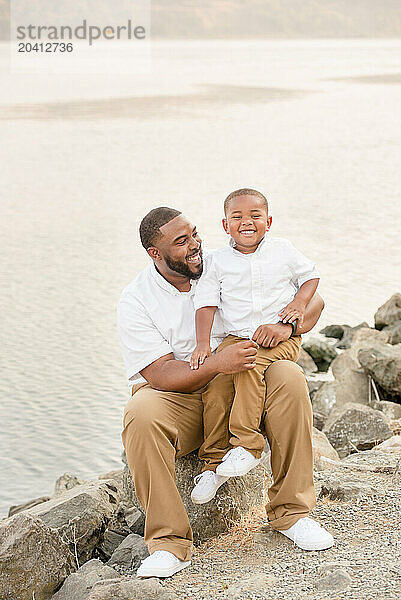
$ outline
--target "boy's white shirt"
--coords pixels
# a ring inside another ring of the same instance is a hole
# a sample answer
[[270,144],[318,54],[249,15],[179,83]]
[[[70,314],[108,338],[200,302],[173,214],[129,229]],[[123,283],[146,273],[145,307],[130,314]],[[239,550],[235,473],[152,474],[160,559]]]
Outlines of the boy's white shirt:
[[311,279],[320,278],[315,264],[295,248],[289,240],[265,235],[254,253],[244,254],[236,250],[232,238],[228,246],[214,251],[205,259],[203,274],[196,287],[194,302],[196,309],[208,306],[217,306],[222,320],[225,333],[245,338],[251,338],[258,327],[263,324],[273,324],[279,321],[278,313],[293,299],[302,284]]

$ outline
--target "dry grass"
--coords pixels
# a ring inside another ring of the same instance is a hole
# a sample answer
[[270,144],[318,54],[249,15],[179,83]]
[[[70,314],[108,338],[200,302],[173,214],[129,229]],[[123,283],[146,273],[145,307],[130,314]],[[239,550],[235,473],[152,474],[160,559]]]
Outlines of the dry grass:
[[231,549],[239,550],[248,547],[253,543],[254,534],[260,531],[260,528],[267,524],[267,520],[264,503],[254,508],[248,513],[242,516],[240,521],[231,525],[227,532],[220,535],[216,538],[206,541],[198,547],[197,551],[205,556],[210,552],[214,553]]

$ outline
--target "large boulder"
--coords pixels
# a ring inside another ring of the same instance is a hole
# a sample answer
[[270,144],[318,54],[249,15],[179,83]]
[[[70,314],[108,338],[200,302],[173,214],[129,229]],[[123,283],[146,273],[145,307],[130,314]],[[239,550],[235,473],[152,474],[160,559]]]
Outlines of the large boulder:
[[74,557],[67,544],[63,542],[58,532],[52,529],[41,520],[25,512],[21,512],[0,522],[0,599],[7,600],[49,600],[58,587],[69,574],[75,570]]
[[338,339],[334,346],[335,347],[341,349],[348,349],[351,345],[356,332],[362,328],[369,328],[369,325],[365,322],[364,322],[354,327],[347,325],[330,325],[322,329],[322,330],[319,332],[327,337],[333,337]]
[[388,342],[393,345],[401,343],[401,321],[397,321],[392,324],[388,326],[384,327],[382,331],[387,333],[389,337]]
[[374,380],[387,392],[394,396],[401,396],[401,344],[393,346],[386,344],[381,345],[358,351],[358,360],[366,372],[371,375]]
[[337,403],[337,391],[339,384],[335,381],[328,381],[323,384],[313,396],[312,401],[313,412],[323,416],[325,421],[330,414],[332,410],[336,407]]
[[376,404],[375,408],[382,411],[390,421],[393,420],[401,419],[401,404],[389,401],[381,401]]
[[397,321],[401,321],[401,293],[396,293],[384,304],[380,307],[375,314],[374,318],[375,322],[375,327],[380,330],[387,326],[391,325]]
[[370,403],[369,386],[369,380],[366,373],[351,350],[346,350],[336,358],[331,364],[332,372],[338,385],[336,388],[336,406],[343,405],[348,402],[357,402],[366,405]]
[[392,436],[392,431],[389,426],[388,420],[382,412],[360,404],[354,403],[347,403],[342,407],[334,409],[327,420],[323,429],[329,441],[337,451],[341,458],[349,454],[358,450],[366,450],[372,448],[377,444]]
[[178,600],[177,595],[173,592],[165,589],[157,579],[153,578],[143,580],[135,578],[121,579],[99,581],[95,584],[87,597],[87,600]]
[[308,338],[302,345],[303,348],[312,358],[320,371],[326,372],[328,369],[331,363],[337,356],[336,350],[325,341],[315,338]]
[[[230,478],[218,491],[215,498],[206,504],[202,505],[196,505],[192,503],[190,496],[194,483],[194,477],[200,473],[202,465],[195,452],[176,460],[176,483],[188,515],[192,527],[195,543],[199,543],[225,532],[231,524],[240,520],[242,515],[246,514],[249,510],[262,502],[264,486],[264,467],[262,463],[245,476],[236,478]],[[130,496],[131,506],[141,507],[136,497],[132,478],[127,463],[124,475],[125,494]],[[122,459],[126,463],[126,456]]]
[[312,435],[312,444],[314,465],[317,470],[325,469],[324,461],[321,461],[322,457],[331,459],[329,460],[340,461],[339,456],[337,452],[330,443],[325,434],[314,427],[313,426]]
[[8,517],[12,516],[27,509],[47,501],[50,499],[50,496],[42,496],[28,501],[18,505],[13,505],[9,508]]
[[56,479],[53,496],[61,496],[65,492],[77,486],[82,484],[87,483],[87,480],[80,479],[74,475],[69,473],[65,473]]
[[310,355],[301,347],[300,349],[300,353],[296,364],[300,365],[306,374],[310,374],[315,373],[319,370],[317,366]]
[[120,492],[114,480],[105,480],[99,481],[95,480],[82,485],[78,485],[46,502],[29,509],[29,513],[39,518],[48,526],[58,531],[64,542],[69,544],[73,551],[77,553],[80,563],[85,562],[91,558],[95,547],[99,544],[108,523],[115,511],[120,497]]
[[69,575],[64,582],[60,590],[53,596],[52,600],[86,600],[92,589],[95,584],[100,581],[114,579],[120,577],[116,571],[110,567],[105,565],[99,559],[92,559],[80,567],[76,572]]

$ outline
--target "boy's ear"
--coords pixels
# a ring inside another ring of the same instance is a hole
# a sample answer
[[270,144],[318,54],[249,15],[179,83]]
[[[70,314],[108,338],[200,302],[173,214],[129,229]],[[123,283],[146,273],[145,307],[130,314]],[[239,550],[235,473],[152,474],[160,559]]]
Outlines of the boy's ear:
[[270,228],[272,223],[272,216],[270,216],[267,218],[266,231],[269,231]]
[[149,247],[147,250],[147,252],[152,259],[152,260],[156,261],[160,261],[162,258],[162,257],[159,251],[156,247]]
[[228,223],[226,219],[227,218],[223,218],[222,220],[222,224],[224,229],[227,234],[229,234],[229,230]]

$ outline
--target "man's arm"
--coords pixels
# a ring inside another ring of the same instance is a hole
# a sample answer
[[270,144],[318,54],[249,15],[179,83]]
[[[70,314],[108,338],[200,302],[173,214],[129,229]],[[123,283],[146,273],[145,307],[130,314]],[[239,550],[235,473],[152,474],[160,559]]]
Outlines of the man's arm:
[[[292,326],[289,324],[278,323],[276,324],[268,324],[259,326],[255,332],[252,339],[261,346],[268,347],[275,347],[282,341],[288,340],[292,332]],[[297,334],[301,334],[309,332],[316,324],[319,319],[325,303],[318,293],[315,293],[308,305],[306,309],[303,323],[297,327]]]
[[197,370],[192,370],[188,362],[176,360],[172,353],[163,356],[140,371],[140,373],[154,389],[165,391],[172,391],[188,393],[198,390],[205,385],[219,373],[233,373],[253,369],[256,363],[255,359],[257,351],[257,344],[249,340],[232,345],[207,358]]

